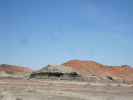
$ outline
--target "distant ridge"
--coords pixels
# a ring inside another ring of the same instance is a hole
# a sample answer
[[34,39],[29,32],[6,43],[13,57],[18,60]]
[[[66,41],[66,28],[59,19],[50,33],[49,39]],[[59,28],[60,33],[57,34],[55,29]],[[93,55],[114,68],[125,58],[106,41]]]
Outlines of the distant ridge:
[[27,73],[32,72],[32,69],[25,67],[18,66],[14,65],[5,64],[1,64],[0,67],[0,72],[13,73]]

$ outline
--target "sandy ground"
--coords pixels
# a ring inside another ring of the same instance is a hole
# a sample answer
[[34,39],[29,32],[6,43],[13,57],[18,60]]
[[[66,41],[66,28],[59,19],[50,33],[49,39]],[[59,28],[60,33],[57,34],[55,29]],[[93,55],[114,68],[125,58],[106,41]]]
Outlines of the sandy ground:
[[133,85],[131,84],[122,84],[96,83],[79,82],[65,81],[53,81],[39,80],[31,79],[33,80],[19,79],[0,79],[0,100],[133,100]]

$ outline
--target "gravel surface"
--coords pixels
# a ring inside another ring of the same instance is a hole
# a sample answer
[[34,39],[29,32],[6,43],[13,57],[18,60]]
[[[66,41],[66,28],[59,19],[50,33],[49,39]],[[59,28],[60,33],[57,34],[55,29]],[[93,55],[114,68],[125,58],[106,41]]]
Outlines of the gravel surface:
[[22,79],[0,79],[0,100],[133,100],[133,86],[132,84],[128,84],[104,83],[90,83],[84,82],[66,81],[50,81],[34,79],[28,79],[30,80]]

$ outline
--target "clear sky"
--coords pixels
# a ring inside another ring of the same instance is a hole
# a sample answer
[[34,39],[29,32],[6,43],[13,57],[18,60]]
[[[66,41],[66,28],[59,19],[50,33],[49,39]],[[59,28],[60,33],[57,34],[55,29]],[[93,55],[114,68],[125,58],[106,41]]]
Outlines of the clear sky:
[[32,68],[37,69],[42,67],[48,64],[60,64],[72,59],[91,60],[99,62],[108,65],[121,65],[125,64],[133,66],[133,0],[0,0],[0,64],[6,63],[7,64],[13,64],[32,67]]

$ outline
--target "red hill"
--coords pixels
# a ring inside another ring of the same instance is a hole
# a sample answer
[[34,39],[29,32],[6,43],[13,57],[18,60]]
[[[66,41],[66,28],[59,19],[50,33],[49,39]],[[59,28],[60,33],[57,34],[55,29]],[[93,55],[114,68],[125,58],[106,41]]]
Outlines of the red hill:
[[2,64],[0,66],[0,72],[14,73],[25,73],[32,72],[32,70],[30,68],[22,67],[14,65]]
[[113,80],[114,79],[122,80],[130,82],[133,82],[133,68],[131,68],[131,67],[127,65],[119,66],[108,66],[92,61],[85,61],[75,60],[71,60],[63,64],[64,65],[68,67],[70,67],[76,70],[81,73],[85,76],[89,77],[94,76],[97,78],[109,78]]

